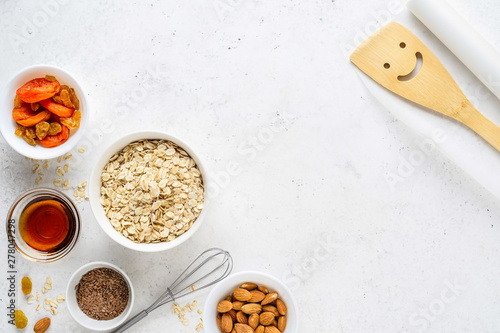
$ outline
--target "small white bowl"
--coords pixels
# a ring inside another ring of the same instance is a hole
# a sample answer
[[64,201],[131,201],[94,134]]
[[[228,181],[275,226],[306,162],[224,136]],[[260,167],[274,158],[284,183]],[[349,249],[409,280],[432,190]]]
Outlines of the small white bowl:
[[[90,177],[88,190],[91,208],[98,223],[105,233],[113,240],[119,244],[130,249],[142,252],[156,252],[171,249],[179,245],[188,239],[198,230],[205,218],[208,199],[207,196],[208,180],[204,166],[198,157],[190,147],[179,139],[163,132],[149,131],[131,133],[120,138],[107,147],[101,155],[95,165]],[[181,148],[185,150],[195,162],[200,172],[205,190],[204,193],[204,206],[196,220],[188,231],[171,241],[155,243],[135,243],[115,230],[106,216],[104,209],[100,203],[101,175],[104,167],[112,156],[126,146],[131,143],[143,139],[159,139],[168,140],[176,144]]]
[[[68,72],[58,67],[49,65],[35,65],[23,69],[12,76],[7,82],[0,95],[0,114],[2,118],[0,122],[0,130],[3,137],[12,148],[20,154],[33,159],[49,159],[61,156],[70,151],[82,137],[89,120],[89,110],[85,93],[75,78]],[[36,78],[45,77],[45,75],[52,75],[56,77],[59,82],[75,89],[75,92],[80,102],[80,110],[82,114],[79,129],[71,130],[69,139],[61,145],[53,148],[45,148],[38,144],[35,146],[31,146],[14,134],[18,124],[12,118],[12,114],[14,99],[16,94],[16,90],[29,81]]]
[[[134,299],[134,291],[131,281],[124,271],[118,267],[110,263],[102,262],[91,262],[81,267],[73,273],[67,285],[66,294],[67,307],[72,317],[82,326],[88,329],[96,331],[105,331],[114,329],[123,324],[130,314],[133,307]],[[116,318],[109,320],[96,320],[89,317],[79,308],[76,298],[76,293],[75,289],[83,275],[92,270],[98,268],[102,268],[102,267],[111,269],[121,274],[127,283],[129,288],[129,298],[127,306],[123,312]]]
[[299,328],[299,314],[297,305],[292,293],[280,280],[266,273],[254,271],[245,271],[233,274],[217,284],[212,290],[208,296],[204,307],[203,316],[203,321],[205,329],[209,332],[219,332],[216,322],[217,311],[216,309],[219,302],[231,295],[235,288],[246,282],[252,282],[257,284],[266,286],[271,292],[276,291],[287,307],[287,325],[284,333],[297,333]]

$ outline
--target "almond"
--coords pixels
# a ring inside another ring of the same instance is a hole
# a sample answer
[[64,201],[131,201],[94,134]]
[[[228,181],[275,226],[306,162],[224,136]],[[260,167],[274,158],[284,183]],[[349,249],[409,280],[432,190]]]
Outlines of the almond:
[[257,288],[257,289],[265,294],[268,294],[269,293],[269,289],[265,286],[262,285]]
[[274,314],[271,312],[264,312],[260,314],[260,324],[264,325],[265,326],[271,325],[273,321],[275,318]]
[[51,319],[47,317],[41,319],[35,324],[33,329],[35,333],[43,333],[49,328],[51,321]]
[[281,299],[277,299],[276,302],[276,306],[278,311],[280,315],[285,316],[287,312],[287,308],[285,304]]
[[246,303],[241,301],[240,301],[236,301],[232,303],[232,308],[237,311],[240,311],[242,306]]
[[233,305],[231,302],[224,300],[217,305],[217,311],[221,313],[225,313],[228,312],[233,309]]
[[275,306],[271,305],[265,305],[261,308],[263,308],[263,311],[268,312],[272,312],[276,318],[277,317],[280,315],[280,314],[278,310]]
[[222,327],[221,322],[222,314],[218,313],[217,314],[216,319],[216,323],[219,330],[222,331]]
[[285,316],[280,316],[278,319],[278,328],[282,333],[285,330],[287,322],[287,317]]
[[264,333],[281,333],[279,329],[274,326],[269,326],[265,327]]
[[277,292],[274,292],[267,294],[263,300],[261,301],[261,305],[265,305],[273,302],[278,299],[279,294]]
[[256,303],[249,303],[242,306],[241,311],[243,311],[245,313],[250,315],[254,313],[259,313],[262,311],[262,307],[260,304]]
[[237,321],[236,319],[237,317],[237,312],[233,309],[229,311],[228,314],[230,315],[233,322],[233,323]]
[[229,333],[232,331],[233,327],[233,321],[231,317],[228,313],[224,313],[222,316],[221,323],[221,327],[223,332],[225,333]]
[[258,303],[262,301],[265,297],[266,296],[263,292],[256,290],[251,290],[250,293],[251,293],[251,297],[249,301],[247,301],[252,303],[254,303],[252,302]]
[[240,287],[240,288],[245,289],[251,291],[249,290],[257,289],[258,287],[258,285],[254,283],[250,282],[245,282],[247,283],[243,283]]
[[246,315],[241,311],[238,311],[236,314],[236,320],[238,323],[247,324],[248,324],[248,319]]
[[233,297],[237,300],[239,301],[246,302],[251,299],[252,295],[248,290],[241,288],[236,288],[233,293]]
[[244,324],[239,323],[235,324],[235,329],[236,333],[254,333],[254,330],[249,326],[245,324]]
[[259,324],[260,320],[260,318],[259,314],[255,313],[252,313],[248,318],[248,324],[251,328],[255,330]]
[[261,325],[259,326],[255,329],[255,333],[264,333],[265,327]]

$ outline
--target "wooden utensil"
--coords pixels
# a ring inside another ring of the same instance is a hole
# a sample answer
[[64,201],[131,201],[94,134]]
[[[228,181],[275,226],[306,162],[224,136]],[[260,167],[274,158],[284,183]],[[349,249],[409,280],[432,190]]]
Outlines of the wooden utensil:
[[459,121],[473,130],[496,149],[500,152],[500,128],[480,113],[470,102],[449,73],[438,59],[414,34],[400,24],[392,22],[382,28],[367,39],[351,54],[350,59],[355,65],[374,80],[389,90],[409,100]]

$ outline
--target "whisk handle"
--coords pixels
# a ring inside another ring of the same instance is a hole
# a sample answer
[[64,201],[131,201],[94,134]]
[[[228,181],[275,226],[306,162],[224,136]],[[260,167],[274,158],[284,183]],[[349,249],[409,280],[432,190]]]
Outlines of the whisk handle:
[[131,327],[144,318],[148,315],[148,312],[145,310],[143,310],[133,317],[126,322],[116,330],[112,333],[119,333],[123,332]]

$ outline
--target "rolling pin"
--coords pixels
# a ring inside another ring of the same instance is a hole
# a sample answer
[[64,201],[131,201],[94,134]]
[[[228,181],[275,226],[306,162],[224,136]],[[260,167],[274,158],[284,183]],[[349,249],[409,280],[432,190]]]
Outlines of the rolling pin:
[[500,99],[500,55],[491,44],[490,44],[452,7],[444,0],[411,0],[406,4],[409,9],[444,45],[448,47],[453,54],[468,67],[471,72],[495,95]]

